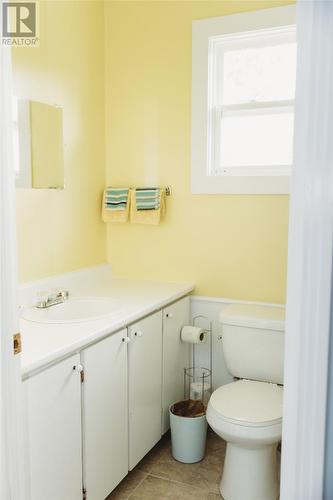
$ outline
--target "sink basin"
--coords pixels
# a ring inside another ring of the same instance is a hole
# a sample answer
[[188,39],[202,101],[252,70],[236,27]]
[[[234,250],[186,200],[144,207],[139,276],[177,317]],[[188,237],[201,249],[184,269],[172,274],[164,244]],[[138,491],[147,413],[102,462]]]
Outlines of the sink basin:
[[111,317],[119,314],[123,310],[119,306],[119,301],[115,299],[100,297],[78,297],[76,298],[71,298],[62,303],[44,309],[40,309],[35,307],[30,307],[24,310],[22,314],[23,319],[39,323],[52,323],[56,324],[81,322],[95,320],[105,317]]

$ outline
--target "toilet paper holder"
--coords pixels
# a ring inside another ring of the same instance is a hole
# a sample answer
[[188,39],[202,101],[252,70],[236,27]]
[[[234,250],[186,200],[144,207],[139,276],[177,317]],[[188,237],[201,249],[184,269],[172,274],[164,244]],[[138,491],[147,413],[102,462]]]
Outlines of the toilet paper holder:
[[198,368],[196,365],[196,344],[192,344],[192,366],[184,369],[184,398],[186,400],[187,384],[189,378],[189,396],[191,399],[191,377],[195,386],[195,379],[199,369],[200,373],[199,377],[202,384],[202,400],[207,399],[203,396],[210,394],[212,390],[212,323],[209,318],[203,315],[195,315],[192,320],[192,326],[201,327],[207,337],[208,341],[209,360],[208,361],[209,366],[204,368],[205,367]]

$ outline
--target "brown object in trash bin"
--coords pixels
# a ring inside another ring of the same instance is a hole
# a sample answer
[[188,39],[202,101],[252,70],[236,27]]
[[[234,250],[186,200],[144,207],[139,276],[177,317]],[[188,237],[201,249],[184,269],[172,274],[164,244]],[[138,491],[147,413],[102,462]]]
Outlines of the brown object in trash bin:
[[171,411],[174,415],[184,417],[188,417],[193,418],[205,415],[206,411],[206,408],[202,401],[198,400],[194,400],[188,399],[190,400],[184,400],[176,403],[171,407]]

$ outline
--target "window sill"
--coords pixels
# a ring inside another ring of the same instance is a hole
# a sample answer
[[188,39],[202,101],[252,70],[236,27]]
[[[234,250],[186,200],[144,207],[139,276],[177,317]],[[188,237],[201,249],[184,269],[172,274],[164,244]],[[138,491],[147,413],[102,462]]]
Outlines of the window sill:
[[223,194],[246,195],[273,195],[289,194],[290,188],[290,175],[266,176],[210,176],[192,175],[191,184],[191,190],[192,194]]

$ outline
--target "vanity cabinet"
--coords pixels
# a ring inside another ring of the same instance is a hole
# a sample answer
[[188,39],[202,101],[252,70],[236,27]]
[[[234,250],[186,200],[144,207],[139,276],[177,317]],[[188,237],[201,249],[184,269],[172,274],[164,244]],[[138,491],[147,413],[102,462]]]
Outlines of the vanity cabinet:
[[184,368],[190,366],[190,352],[189,345],[180,341],[181,328],[190,323],[190,297],[186,297],[164,308],[163,313],[163,356],[162,375],[163,379],[162,390],[162,435],[170,428],[169,415],[169,408],[171,404],[184,398]]
[[128,415],[127,380],[127,330],[124,329],[83,350],[81,354],[81,361],[84,368],[84,382],[82,386],[83,406],[83,437],[84,451],[83,455],[84,485],[87,492],[87,500],[103,500],[117,485],[126,475],[128,471]]
[[27,479],[28,500],[104,500],[117,485],[137,464],[158,441],[169,426],[168,408],[171,403],[183,398],[183,370],[189,363],[189,346],[180,342],[181,327],[189,321],[189,298],[185,297],[157,312],[153,313],[122,330],[112,334],[81,350],[80,354],[75,354],[24,380],[23,385],[25,411]]
[[25,436],[27,495],[27,500],[82,500],[82,464],[81,433],[81,403],[80,356],[76,354],[24,380],[22,385],[23,397]]
[[128,347],[129,393],[129,470],[132,470],[135,466],[161,438],[161,398],[162,376],[162,312],[159,311],[130,326],[128,330],[128,336],[130,340]]

